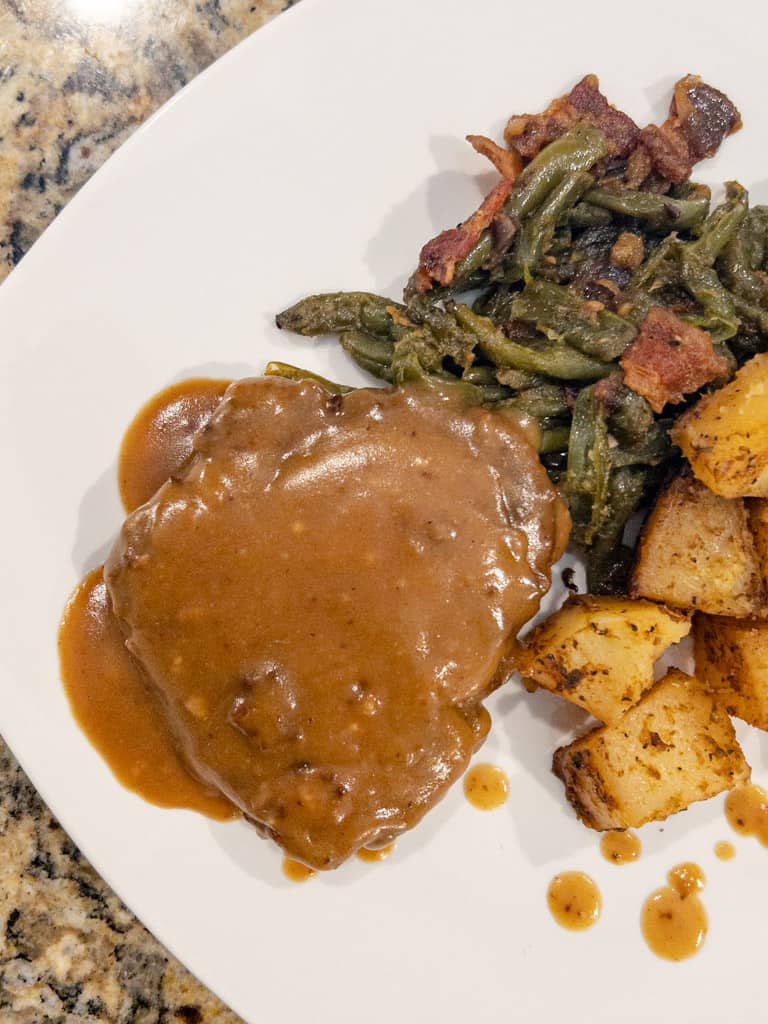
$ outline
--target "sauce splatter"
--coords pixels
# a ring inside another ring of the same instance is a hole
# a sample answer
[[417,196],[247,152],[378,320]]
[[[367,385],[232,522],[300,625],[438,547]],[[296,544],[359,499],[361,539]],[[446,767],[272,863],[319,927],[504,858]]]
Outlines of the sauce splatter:
[[357,851],[357,857],[361,860],[367,863],[373,863],[382,861],[388,857],[393,851],[395,847],[395,842],[378,849],[372,849],[364,848]]
[[642,848],[641,841],[633,831],[612,831],[604,833],[600,842],[600,850],[605,859],[617,865],[623,865],[637,860],[640,855]]
[[479,764],[472,767],[467,773],[464,780],[464,792],[467,799],[475,808],[486,811],[495,809],[504,804],[509,796],[509,780],[503,770],[491,764]]
[[676,962],[689,958],[701,948],[707,934],[708,924],[706,912],[698,894],[704,888],[705,876],[700,866],[690,863],[684,863],[673,868],[668,875],[668,885],[656,890],[646,901],[642,908],[641,925],[644,938],[650,949],[658,956]]
[[764,846],[768,846],[768,792],[760,786],[751,783],[732,790],[727,796],[725,804],[726,817],[733,830],[742,835],[756,837]]
[[683,899],[703,889],[706,883],[706,877],[702,869],[696,864],[689,862],[685,862],[672,869],[668,875],[668,881],[671,888]]
[[736,850],[732,843],[725,841],[720,841],[715,844],[714,851],[717,858],[722,861],[730,861],[736,856]]
[[182,466],[193,452],[193,436],[208,421],[231,381],[202,378],[193,378],[171,386],[151,398],[139,411],[125,433],[120,452],[118,467],[118,481],[120,493],[126,511],[130,512],[147,501],[168,478]]
[[297,883],[302,883],[306,881],[316,874],[315,870],[300,862],[285,856],[282,865],[283,874],[289,881]]
[[568,930],[581,931],[592,927],[599,919],[602,907],[602,898],[596,883],[586,874],[579,872],[566,872],[556,875],[548,887],[547,898],[549,909],[557,923]]

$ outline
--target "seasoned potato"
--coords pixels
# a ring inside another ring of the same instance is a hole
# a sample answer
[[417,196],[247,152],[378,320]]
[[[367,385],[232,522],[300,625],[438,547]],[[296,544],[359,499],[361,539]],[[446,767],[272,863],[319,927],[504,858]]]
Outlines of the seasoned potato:
[[697,680],[674,668],[632,708],[613,724],[600,726],[554,753],[553,771],[564,783],[568,799],[585,825],[599,830],[635,828],[649,821],[663,819],[697,801],[711,797],[749,779],[751,773],[735,737],[733,726],[726,712]]
[[756,355],[745,364],[728,385],[703,397],[687,412],[678,419],[671,432],[673,440],[682,450],[692,465],[695,475],[715,493],[729,498],[749,496],[768,497],[768,353]]
[[696,615],[694,631],[697,676],[728,712],[761,729],[768,729],[768,624],[765,620],[747,619],[740,620],[702,615]]
[[517,668],[524,677],[582,707],[604,723],[613,721],[639,700],[645,690],[653,684],[653,662],[672,644],[677,642],[690,631],[690,622],[686,615],[649,601],[585,595],[569,597],[561,609],[543,622],[527,637],[517,662]]
[[764,586],[768,589],[768,499],[748,499],[746,503],[748,512],[749,524],[753,537]]
[[685,472],[674,479],[659,496],[643,530],[638,549],[637,561],[629,587],[631,596],[662,601],[674,607],[700,610],[708,613],[744,617],[760,614],[764,599],[764,588],[754,543],[743,501],[718,496]]

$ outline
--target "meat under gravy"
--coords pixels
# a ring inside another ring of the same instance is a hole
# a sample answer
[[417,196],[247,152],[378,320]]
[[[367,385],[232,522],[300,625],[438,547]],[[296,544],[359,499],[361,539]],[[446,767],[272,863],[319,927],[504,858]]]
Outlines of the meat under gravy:
[[419,820],[457,778],[487,731],[489,720],[480,702],[503,677],[500,666],[518,629],[535,611],[566,540],[568,516],[545,475],[526,427],[509,414],[466,407],[454,397],[428,387],[397,390],[362,389],[340,398],[311,383],[268,378],[236,382],[195,442],[195,454],[182,474],[164,484],[150,502],[130,515],[104,569],[110,597],[130,649],[158,695],[182,756],[196,776],[222,793],[293,856],[316,868],[334,868],[359,848],[386,843]]

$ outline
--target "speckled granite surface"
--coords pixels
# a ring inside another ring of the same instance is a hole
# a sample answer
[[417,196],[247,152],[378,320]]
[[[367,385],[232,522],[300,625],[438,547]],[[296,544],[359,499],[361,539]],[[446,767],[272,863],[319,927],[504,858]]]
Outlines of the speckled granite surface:
[[[291,4],[288,0],[53,0],[0,0],[0,279],[6,276],[44,229],[100,164],[145,118],[203,68],[275,14]],[[52,817],[0,739],[0,1024],[79,1024],[101,1020],[118,1024],[235,1024],[238,1019],[163,950],[100,879]]]
[[278,12],[291,5],[294,0],[0,0],[0,277],[5,276],[77,190],[146,117],[210,63]]

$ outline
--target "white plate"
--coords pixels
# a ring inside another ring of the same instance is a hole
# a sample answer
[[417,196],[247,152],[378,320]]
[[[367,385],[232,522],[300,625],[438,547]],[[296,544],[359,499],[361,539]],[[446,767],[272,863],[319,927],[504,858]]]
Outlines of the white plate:
[[[739,102],[746,126],[701,173],[710,182],[737,176],[766,199],[765,16],[762,6],[705,0],[686,10],[652,0],[636,12],[600,11],[563,0],[540,4],[438,0],[305,0],[215,65],[133,137],[72,203],[0,291],[0,408],[3,463],[1,730],[55,813],[120,895],[174,953],[247,1019],[322,1022],[463,1021],[751,1021],[765,1016],[760,981],[764,967],[766,853],[755,841],[741,841],[735,865],[716,862],[712,844],[728,835],[719,798],[643,832],[644,854],[639,864],[617,870],[600,857],[595,836],[577,824],[549,770],[551,751],[574,723],[567,705],[511,688],[494,699],[495,728],[482,756],[504,765],[513,780],[509,804],[494,814],[478,814],[454,791],[382,866],[353,864],[301,887],[283,881],[278,852],[243,824],[215,824],[193,814],[156,810],[121,788],[74,724],[59,683],[55,636],[64,601],[86,568],[96,565],[122,520],[115,483],[115,457],[124,427],[145,398],[171,381],[204,371],[235,375],[259,372],[267,358],[284,358],[353,382],[362,379],[332,343],[313,344],[276,332],[273,313],[310,289],[369,288],[397,294],[426,237],[467,214],[491,177],[462,139],[467,131],[499,133],[506,114],[541,107],[587,71],[597,71],[610,98],[639,119],[660,118],[674,79],[698,71]],[[675,966],[654,958],[643,944],[637,920],[642,900],[683,859],[700,860],[710,877],[705,897],[712,928],[702,955]],[[590,933],[560,931],[547,913],[544,890],[555,871],[572,868],[590,871],[604,891],[604,917]],[[766,778],[767,741],[750,733],[746,746],[758,778]]]

